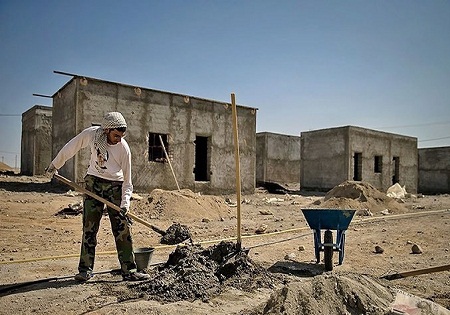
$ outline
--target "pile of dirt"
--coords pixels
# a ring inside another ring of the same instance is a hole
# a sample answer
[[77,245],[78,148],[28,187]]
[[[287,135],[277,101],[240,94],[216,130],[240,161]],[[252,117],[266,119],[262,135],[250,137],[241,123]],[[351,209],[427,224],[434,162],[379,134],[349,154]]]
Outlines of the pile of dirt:
[[387,210],[391,213],[402,213],[406,211],[406,207],[395,199],[388,196],[371,185],[369,183],[357,181],[346,181],[336,186],[327,193],[323,199],[315,202],[313,206],[320,206],[321,208],[340,209],[348,209],[361,210],[366,209],[372,212],[377,212]]
[[2,162],[0,162],[0,174],[7,175],[14,175],[14,169],[9,166],[6,164]]
[[145,217],[156,218],[160,219],[169,218],[175,221],[186,221],[186,219],[219,219],[230,216],[231,208],[225,203],[224,199],[216,196],[208,195],[203,195],[195,193],[188,189],[183,189],[179,191],[170,191],[159,189],[155,189],[149,194],[148,198],[144,198],[133,203],[133,211]]
[[276,278],[262,267],[253,262],[244,251],[238,250],[236,244],[229,242],[222,242],[216,245],[204,249],[199,245],[178,246],[175,251],[170,254],[168,260],[164,265],[150,273],[151,280],[131,286],[133,291],[149,300],[155,300],[165,303],[185,300],[192,301],[198,299],[206,301],[222,292],[225,287],[233,287],[245,291],[251,291],[257,288],[273,288],[276,282]]
[[267,304],[265,314],[365,314],[369,315],[388,314],[391,305],[395,298],[395,292],[369,276],[351,273],[346,274],[325,274],[313,277],[310,281],[297,281],[289,283],[280,290],[273,293],[271,299]]

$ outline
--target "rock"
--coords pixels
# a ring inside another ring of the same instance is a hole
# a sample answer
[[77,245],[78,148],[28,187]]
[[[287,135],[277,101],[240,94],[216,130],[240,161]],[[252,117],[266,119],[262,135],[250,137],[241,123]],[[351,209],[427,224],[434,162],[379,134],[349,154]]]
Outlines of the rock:
[[296,258],[296,257],[295,253],[290,253],[286,255],[285,255],[284,259],[287,260],[292,260]]
[[261,210],[258,212],[262,215],[273,215],[273,213],[269,210]]
[[380,246],[378,245],[376,246],[375,247],[375,253],[380,254],[384,253],[384,249]]
[[305,251],[305,246],[301,245],[298,247],[299,252],[300,251]]
[[257,234],[261,234],[265,233],[267,229],[267,225],[263,224],[260,227],[255,230],[256,235]]
[[411,249],[413,254],[422,254],[423,252],[422,248],[419,245],[415,244],[414,244]]

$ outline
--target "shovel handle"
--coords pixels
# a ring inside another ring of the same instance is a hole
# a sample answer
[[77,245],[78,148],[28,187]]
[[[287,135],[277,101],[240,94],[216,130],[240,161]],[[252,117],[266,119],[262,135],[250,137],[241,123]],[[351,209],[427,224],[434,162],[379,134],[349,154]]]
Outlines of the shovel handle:
[[[79,185],[60,175],[55,172],[54,177],[60,181],[70,186],[76,190],[85,194],[105,204],[109,207],[121,213],[121,208],[115,204],[105,199],[90,191]],[[140,218],[133,214],[128,211],[127,215],[134,220],[152,229],[156,232],[163,236],[167,233],[163,230]]]

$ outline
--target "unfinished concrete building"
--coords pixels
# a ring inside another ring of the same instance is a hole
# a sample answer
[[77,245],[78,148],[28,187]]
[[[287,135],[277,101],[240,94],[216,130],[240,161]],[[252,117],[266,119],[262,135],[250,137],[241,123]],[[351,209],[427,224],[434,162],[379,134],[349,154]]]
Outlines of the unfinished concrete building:
[[418,184],[418,192],[425,194],[435,194],[450,193],[450,147],[436,147],[432,148],[424,148],[418,150],[419,160],[418,162],[419,166],[418,177],[419,177]]
[[[136,190],[147,192],[155,188],[171,190],[177,189],[177,182],[181,189],[185,188],[198,192],[217,194],[234,192],[236,186],[232,111],[231,104],[179,94],[161,91],[75,75],[53,95],[53,157],[66,142],[87,127],[100,123],[105,113],[111,111],[121,112],[127,121],[128,126],[126,136],[132,152],[132,180]],[[240,149],[241,187],[243,193],[253,193],[255,186],[256,144],[256,108],[237,106],[238,128]],[[89,162],[89,150],[82,150],[59,171],[62,175],[81,183]],[[171,163],[166,159],[165,148]]]
[[44,174],[46,167],[50,164],[52,155],[52,107],[40,105],[36,105],[31,108],[22,114],[21,154],[21,174],[31,176]]
[[300,183],[300,137],[267,132],[261,132],[256,134],[256,178],[257,184],[261,184],[270,182],[281,183]]
[[302,189],[312,189],[326,191],[347,180],[364,181],[385,192],[391,185],[398,183],[405,187],[407,191],[413,193],[417,193],[418,171],[418,161],[417,138],[383,132],[352,126],[339,127],[305,132],[301,132],[301,176],[300,185]]

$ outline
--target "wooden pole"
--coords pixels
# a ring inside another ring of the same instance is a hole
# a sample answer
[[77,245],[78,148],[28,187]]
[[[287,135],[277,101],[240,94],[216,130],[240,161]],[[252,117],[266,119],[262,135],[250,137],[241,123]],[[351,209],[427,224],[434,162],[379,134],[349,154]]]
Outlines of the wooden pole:
[[177,180],[171,163],[167,152],[162,139],[161,135],[159,135],[160,142],[163,148],[163,150],[165,154],[167,160],[169,164],[171,171],[176,183],[179,192],[180,190],[180,188]]
[[[81,186],[60,175],[56,173],[54,175],[55,178],[73,188],[78,191],[83,193],[103,203],[109,207],[121,213],[121,208],[115,204],[101,197]],[[146,221],[129,212],[126,215],[138,222],[150,228],[163,236],[167,233],[159,227],[153,225]]]
[[233,92],[231,95],[232,106],[233,130],[234,137],[235,153],[235,162],[236,166],[235,170],[236,176],[236,184],[237,206],[237,249],[240,250],[241,248],[241,208],[240,210],[241,202],[241,191],[240,168],[240,164],[239,143],[238,132],[237,115],[237,111],[235,99],[235,95]]
[[445,265],[441,266],[433,267],[422,269],[415,270],[402,272],[384,276],[382,278],[389,280],[394,280],[404,278],[406,277],[419,275],[443,271],[450,270],[450,263],[449,265]]

